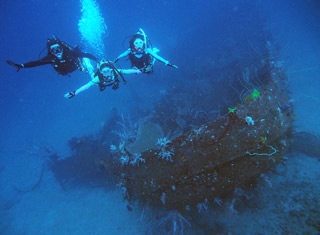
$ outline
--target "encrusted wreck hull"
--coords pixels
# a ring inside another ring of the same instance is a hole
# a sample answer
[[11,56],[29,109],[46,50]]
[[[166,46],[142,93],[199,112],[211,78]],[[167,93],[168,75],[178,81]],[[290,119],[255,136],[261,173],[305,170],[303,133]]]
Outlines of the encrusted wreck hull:
[[[118,179],[123,193],[129,198],[138,198],[153,205],[167,208],[180,210],[206,200],[214,200],[232,194],[235,188],[250,185],[259,176],[281,161],[281,158],[288,148],[290,141],[294,116],[289,104],[289,97],[283,82],[273,79],[268,84],[260,88],[260,95],[249,97],[244,104],[238,106],[225,115],[169,142],[165,146],[151,149],[140,154],[133,164],[121,164],[114,161],[113,170]],[[121,157],[121,152],[117,150],[114,154],[114,159]]]

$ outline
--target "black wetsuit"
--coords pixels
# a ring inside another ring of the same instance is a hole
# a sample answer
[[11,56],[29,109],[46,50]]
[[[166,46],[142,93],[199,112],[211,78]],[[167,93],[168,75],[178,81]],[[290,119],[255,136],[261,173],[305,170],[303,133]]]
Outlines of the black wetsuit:
[[143,72],[145,72],[145,70],[148,66],[152,65],[152,58],[150,54],[145,54],[147,53],[143,52],[142,56],[139,58],[134,55],[136,54],[131,52],[129,55],[129,59],[131,63],[132,67],[135,67]]
[[73,72],[78,69],[82,69],[81,60],[81,58],[85,57],[93,60],[98,61],[96,57],[88,53],[81,52],[79,48],[70,49],[65,47],[63,47],[63,55],[62,59],[58,59],[58,58],[49,52],[48,53],[47,55],[39,60],[28,62],[23,64],[23,68],[29,68],[43,65],[47,64],[51,64],[56,71],[60,74],[62,75],[66,75]]

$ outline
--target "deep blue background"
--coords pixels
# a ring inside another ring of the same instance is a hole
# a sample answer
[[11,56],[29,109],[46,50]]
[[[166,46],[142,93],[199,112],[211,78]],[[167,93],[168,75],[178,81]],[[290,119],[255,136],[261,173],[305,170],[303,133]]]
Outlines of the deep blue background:
[[[38,59],[39,53],[45,46],[47,38],[54,34],[64,41],[72,45],[81,44],[81,36],[78,30],[81,6],[79,0],[0,0],[0,9],[0,171],[4,169],[0,176],[1,190],[0,201],[5,202],[4,198],[17,197],[12,187],[14,178],[22,177],[27,181],[24,165],[31,161],[27,152],[35,146],[50,146],[62,156],[69,155],[67,143],[68,139],[97,132],[103,125],[112,108],[127,112],[137,107],[150,107],[160,96],[160,90],[172,88],[179,80],[191,84],[201,68],[210,65],[223,45],[233,45],[234,51],[246,41],[259,42],[262,27],[270,32],[276,44],[280,46],[280,57],[289,76],[289,84],[297,117],[296,124],[297,130],[304,130],[319,134],[320,76],[320,4],[318,0],[253,0],[249,1],[237,0],[172,0],[98,1],[103,16],[108,27],[108,35],[105,39],[105,58],[114,59],[127,48],[127,37],[135,33],[140,27],[144,29],[155,47],[160,49],[159,55],[179,66],[178,70],[167,67],[160,63],[155,64],[155,76],[141,75],[127,76],[128,85],[121,84],[117,92],[107,88],[103,93],[96,86],[70,100],[64,99],[63,94],[76,89],[89,81],[89,76],[76,70],[71,76],[59,76],[49,65],[28,69],[22,69],[18,73],[4,62],[8,59],[20,63]],[[19,211],[13,211],[12,220],[18,224],[24,220],[19,217]],[[31,208],[39,202],[26,199],[27,208]],[[131,65],[124,59],[120,64],[126,69]],[[216,92],[222,97],[229,94],[219,94],[219,86]],[[37,226],[37,221],[32,221],[34,217],[30,217],[31,221]],[[43,186],[51,186],[47,181]],[[25,231],[22,223],[20,231]],[[26,234],[33,234],[29,229]],[[8,219],[6,214],[2,218]]]
[[[49,1],[16,1],[2,0],[1,4],[0,25],[0,57],[1,75],[0,86],[1,131],[0,144],[15,147],[25,141],[42,141],[46,144],[55,145],[58,149],[72,136],[97,131],[113,106],[125,110],[133,106],[148,106],[159,95],[159,91],[171,87],[176,79],[183,79],[187,82],[192,82],[188,76],[194,72],[198,63],[205,64],[219,50],[218,46],[230,37],[238,37],[237,43],[246,40],[259,40],[259,34],[254,38],[248,38],[248,29],[242,26],[251,24],[250,30],[260,30],[260,18],[265,20],[265,27],[270,30],[278,44],[282,46],[284,52],[289,52],[283,56],[290,63],[294,61],[298,62],[301,57],[301,48],[311,47],[309,42],[319,38],[319,1],[283,1],[277,2],[255,1],[195,1],[191,0],[181,1],[99,1],[101,12],[108,27],[108,35],[105,39],[106,59],[114,59],[127,48],[127,37],[134,33],[141,27],[146,31],[154,46],[160,49],[160,55],[179,66],[179,70],[174,70],[156,63],[156,77],[140,76],[127,77],[129,83],[116,92],[109,90],[101,93],[95,87],[71,100],[64,100],[63,94],[79,87],[87,82],[89,77],[79,72],[72,73],[71,78],[60,76],[49,66],[43,66],[31,69],[24,69],[17,73],[5,63],[6,58],[21,63],[39,58],[39,53],[45,46],[47,38],[54,34],[72,45],[81,43],[81,37],[77,27],[80,17],[80,2],[75,0],[65,1],[61,0]],[[311,58],[310,67],[318,66],[317,62]],[[121,61],[122,67],[129,67],[129,62]],[[309,35],[300,32],[303,28]],[[317,50],[306,49],[311,53]]]

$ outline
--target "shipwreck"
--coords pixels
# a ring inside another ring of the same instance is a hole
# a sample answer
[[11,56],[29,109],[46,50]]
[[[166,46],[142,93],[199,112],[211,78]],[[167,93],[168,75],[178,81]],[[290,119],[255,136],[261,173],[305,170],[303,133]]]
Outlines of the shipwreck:
[[231,106],[225,114],[192,129],[173,139],[169,139],[165,137],[159,138],[153,147],[141,152],[129,152],[124,141],[117,146],[112,145],[111,149],[112,161],[104,165],[108,171],[112,171],[123,195],[129,200],[138,199],[151,205],[180,211],[206,201],[218,201],[227,196],[232,194],[235,189],[252,185],[258,177],[282,161],[282,157],[288,149],[292,135],[294,115],[287,87],[287,79],[284,71],[269,60],[262,63],[256,73],[258,80],[263,81],[243,97],[240,102]]

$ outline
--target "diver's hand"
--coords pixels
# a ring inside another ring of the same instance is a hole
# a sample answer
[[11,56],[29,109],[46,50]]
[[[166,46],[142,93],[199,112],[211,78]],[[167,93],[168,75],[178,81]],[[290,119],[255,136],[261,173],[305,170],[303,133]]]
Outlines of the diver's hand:
[[174,65],[169,62],[167,62],[166,65],[173,68],[178,68],[178,66]]
[[133,69],[134,72],[132,73],[137,74],[141,74],[142,72],[138,69]]
[[69,99],[75,96],[75,91],[73,92],[69,92],[65,94],[64,95],[65,98],[69,98]]
[[177,70],[178,66],[170,64],[168,64],[169,67],[176,68]]
[[6,60],[6,63],[11,66],[15,67],[17,69],[17,73],[21,68],[24,68],[24,65],[22,64],[17,64],[9,60]]

